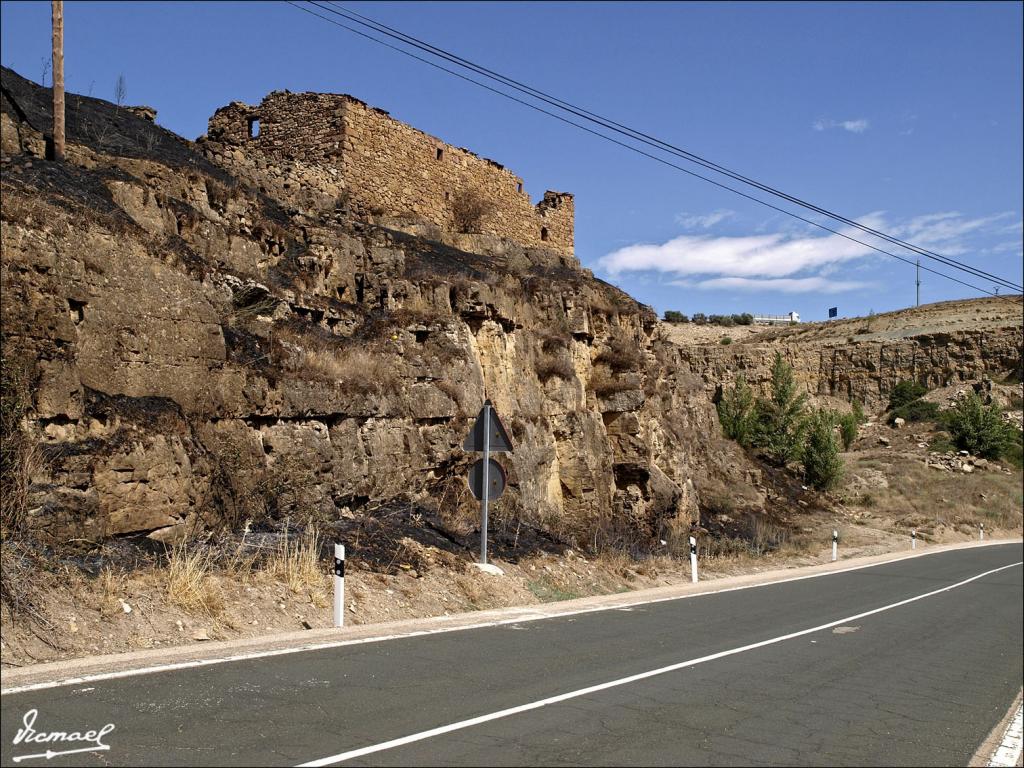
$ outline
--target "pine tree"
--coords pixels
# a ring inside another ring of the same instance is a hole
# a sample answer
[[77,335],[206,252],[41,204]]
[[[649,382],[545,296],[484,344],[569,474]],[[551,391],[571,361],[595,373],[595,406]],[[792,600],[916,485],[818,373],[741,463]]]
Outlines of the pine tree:
[[763,448],[768,459],[781,466],[799,458],[806,429],[804,409],[807,398],[806,393],[798,393],[798,388],[794,379],[792,367],[783,361],[781,354],[777,352],[772,369],[772,386],[770,399],[757,399],[757,433],[756,444]]
[[842,475],[843,463],[840,454],[839,441],[836,434],[836,415],[832,412],[824,409],[816,412],[810,419],[802,459],[806,481],[818,490],[827,490],[835,487]]
[[745,447],[749,446],[753,440],[755,429],[755,404],[753,392],[746,382],[744,377],[739,375],[735,385],[730,391],[724,391],[717,404],[719,419],[726,437],[735,440]]

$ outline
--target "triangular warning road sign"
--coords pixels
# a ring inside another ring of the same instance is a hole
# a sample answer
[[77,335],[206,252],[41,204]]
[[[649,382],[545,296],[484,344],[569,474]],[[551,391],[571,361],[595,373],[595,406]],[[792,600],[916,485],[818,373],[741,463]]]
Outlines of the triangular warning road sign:
[[489,449],[490,453],[505,452],[513,452],[512,443],[490,400],[487,400],[477,417],[475,422],[463,445],[464,450],[480,452],[484,451],[484,441],[485,437],[484,426],[488,418],[487,410],[489,410]]

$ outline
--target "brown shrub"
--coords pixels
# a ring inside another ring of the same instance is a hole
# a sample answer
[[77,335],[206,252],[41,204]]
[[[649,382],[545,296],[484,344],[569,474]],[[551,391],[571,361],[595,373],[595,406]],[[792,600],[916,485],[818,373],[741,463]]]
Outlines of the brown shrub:
[[452,201],[451,207],[454,227],[456,231],[463,233],[481,233],[483,221],[490,215],[494,208],[493,202],[477,190],[471,189],[456,195]]
[[607,349],[603,350],[596,358],[595,363],[605,365],[615,373],[626,371],[639,370],[643,363],[643,356],[641,350],[635,342],[623,335],[619,335],[612,338]]
[[599,396],[607,396],[619,392],[633,389],[632,384],[612,373],[609,368],[604,365],[599,365],[594,367],[589,384],[592,391]]
[[539,334],[542,340],[542,352],[552,354],[569,348],[571,340],[569,336],[569,330],[566,328],[558,331],[543,331]]
[[42,457],[37,443],[23,428],[22,423],[31,401],[26,374],[23,367],[3,357],[0,361],[0,479],[3,491],[0,495],[0,532],[5,540],[9,535],[23,531],[26,518],[31,478],[42,466]]
[[565,352],[540,355],[535,364],[535,370],[541,382],[545,382],[554,377],[567,381],[574,379],[576,373],[571,360]]

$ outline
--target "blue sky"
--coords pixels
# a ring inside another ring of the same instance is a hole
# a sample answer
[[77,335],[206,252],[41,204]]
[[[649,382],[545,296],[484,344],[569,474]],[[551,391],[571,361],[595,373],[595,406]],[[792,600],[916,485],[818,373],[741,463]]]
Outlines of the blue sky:
[[[805,199],[1019,283],[1022,278],[1022,5],[1018,3],[763,3],[351,3],[350,7],[489,67],[654,135]],[[256,103],[272,89],[348,92],[430,133],[498,160],[522,176],[535,201],[548,188],[576,193],[576,253],[585,265],[662,312],[797,312],[818,319],[834,304],[844,316],[913,304],[913,269],[575,130],[279,3],[66,3],[66,77],[69,90],[112,100],[117,75],[125,74],[129,102],[155,106],[161,124],[191,139],[205,132],[208,115],[233,99]],[[49,2],[2,2],[2,63],[39,81],[49,52]],[[922,302],[973,295],[964,287],[923,272]]]

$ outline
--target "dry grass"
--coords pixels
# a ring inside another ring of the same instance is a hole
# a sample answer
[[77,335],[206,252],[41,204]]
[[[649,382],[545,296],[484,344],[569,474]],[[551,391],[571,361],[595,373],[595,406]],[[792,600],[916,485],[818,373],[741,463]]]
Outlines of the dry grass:
[[437,320],[440,314],[437,309],[421,294],[417,293],[402,300],[398,311],[402,316],[404,320],[426,324]]
[[214,559],[210,550],[199,551],[183,546],[169,552],[166,573],[166,593],[169,600],[187,611],[215,616],[223,609],[223,602],[210,574]]
[[944,529],[972,535],[982,522],[989,529],[1021,531],[1024,500],[1020,471],[1009,474],[978,470],[972,473],[947,472],[928,468],[919,460],[904,458],[885,463],[866,457],[857,461],[850,469],[851,475],[864,468],[879,468],[889,479],[889,488],[874,488],[851,499],[854,503],[863,502],[865,495],[871,499],[868,505],[876,516],[885,514],[896,527],[914,527],[928,536],[937,535]]
[[271,576],[285,583],[290,591],[297,594],[305,592],[316,592],[326,585],[327,571],[320,559],[321,537],[318,530],[311,525],[299,538],[289,537],[287,528],[280,546],[265,562],[264,569]]
[[382,353],[361,348],[345,347],[308,335],[280,329],[277,334],[278,340],[289,354],[283,362],[286,369],[309,378],[334,382],[348,391],[361,394],[383,394],[394,391],[400,383],[396,366]]
[[450,398],[456,405],[460,414],[468,414],[466,399],[467,395],[466,386],[464,383],[450,379],[438,379],[433,382],[434,386]]

